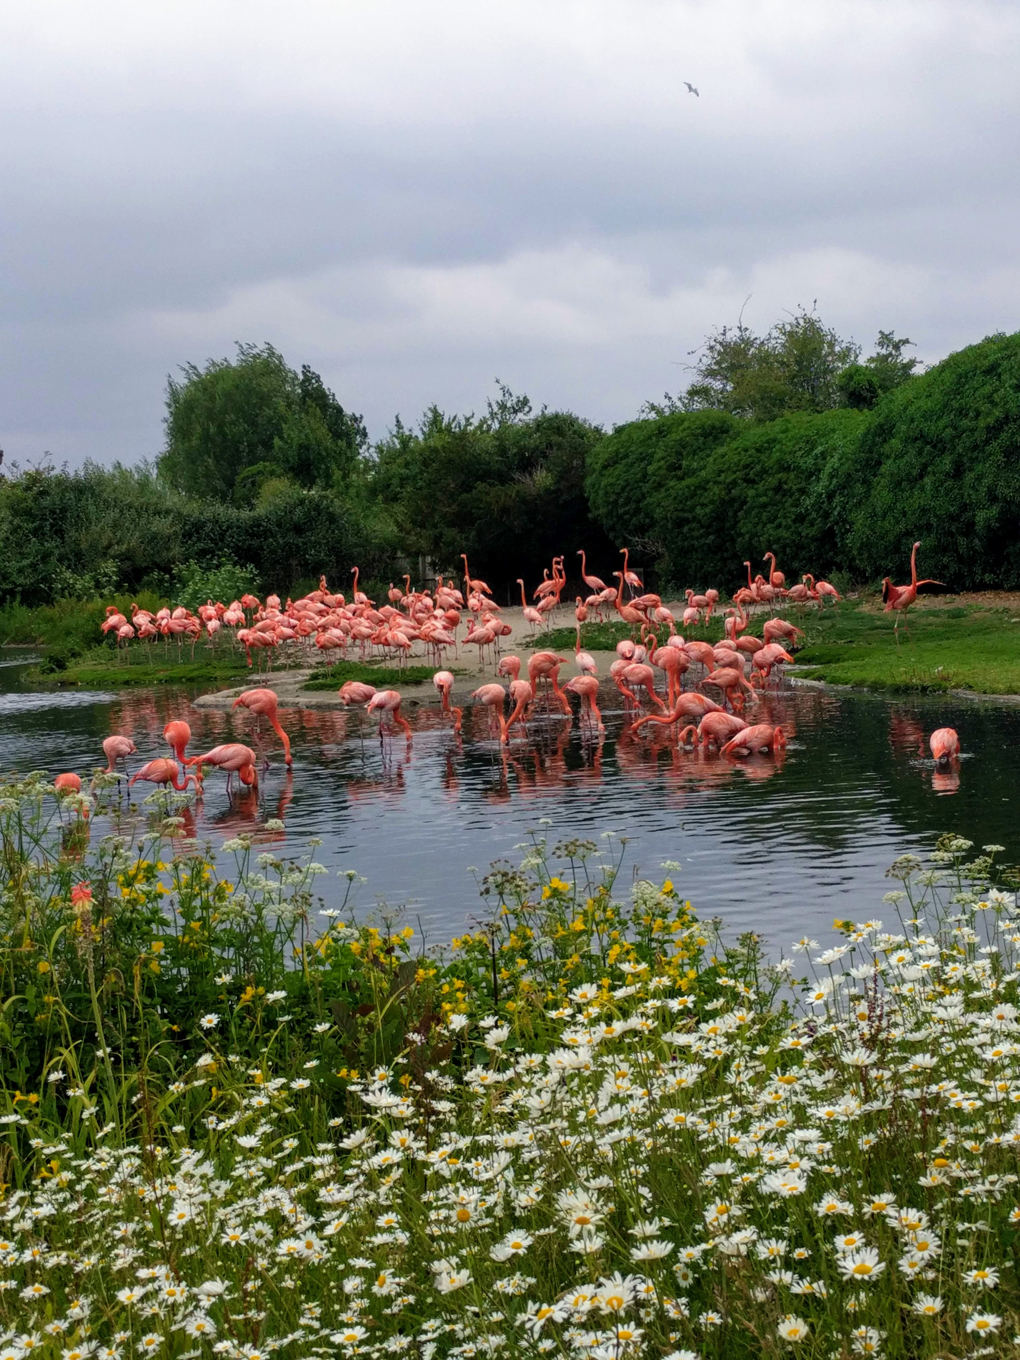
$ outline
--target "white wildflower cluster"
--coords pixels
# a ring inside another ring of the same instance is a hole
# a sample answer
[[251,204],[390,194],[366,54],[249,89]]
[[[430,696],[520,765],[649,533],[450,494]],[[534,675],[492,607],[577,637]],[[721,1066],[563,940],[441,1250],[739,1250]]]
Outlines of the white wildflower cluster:
[[[0,1308],[6,1321],[0,1357],[21,1360],[31,1351],[66,1360],[154,1353],[259,1360],[264,1356],[563,1356],[591,1360],[778,1354],[925,1356],[1010,1353],[1019,1320],[1020,995],[1014,963],[1020,928],[1010,894],[956,894],[944,916],[929,919],[916,895],[939,889],[904,868],[904,916],[892,932],[877,921],[846,924],[836,949],[802,942],[812,976],[791,1010],[717,966],[697,981],[622,959],[603,982],[572,987],[565,1003],[543,1013],[554,1038],[538,1051],[517,1015],[457,1016],[437,1027],[444,1044],[430,1066],[421,1034],[402,1057],[349,1082],[347,1114],[324,1122],[327,1074],[272,1072],[272,1056],[224,1102],[206,1082],[229,1083],[223,1060],[200,1059],[179,1097],[207,1100],[206,1137],[195,1145],[108,1146],[97,1134],[86,1151],[11,1111],[40,1161],[35,1178],[8,1192],[0,1211]],[[638,907],[653,906],[651,885],[635,885]],[[213,1038],[221,1017],[210,1011],[202,1023]]]

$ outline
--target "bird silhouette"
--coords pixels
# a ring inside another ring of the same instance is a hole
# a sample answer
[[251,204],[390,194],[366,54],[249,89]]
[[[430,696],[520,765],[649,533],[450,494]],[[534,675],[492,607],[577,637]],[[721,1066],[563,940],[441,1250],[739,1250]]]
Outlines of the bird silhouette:
[[685,81],[684,83],[688,91],[694,95],[700,97],[699,92],[691,83]]

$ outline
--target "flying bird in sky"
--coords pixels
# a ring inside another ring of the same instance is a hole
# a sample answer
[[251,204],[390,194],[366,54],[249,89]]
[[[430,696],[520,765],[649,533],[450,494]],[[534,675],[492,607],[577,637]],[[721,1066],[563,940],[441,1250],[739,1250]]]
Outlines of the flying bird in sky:
[[700,97],[699,92],[691,83],[685,81],[684,83],[689,92],[696,96]]

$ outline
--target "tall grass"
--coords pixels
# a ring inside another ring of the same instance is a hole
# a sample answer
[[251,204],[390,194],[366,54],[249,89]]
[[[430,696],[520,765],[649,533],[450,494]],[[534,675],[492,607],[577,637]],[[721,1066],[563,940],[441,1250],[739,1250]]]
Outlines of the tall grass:
[[929,865],[907,856],[893,865],[888,928],[877,920],[838,923],[834,948],[802,939],[791,961],[768,967],[753,936],[728,947],[666,879],[621,889],[619,842],[529,840],[519,867],[500,863],[483,879],[480,921],[446,950],[424,950],[397,918],[359,925],[350,913],[351,874],[334,883],[311,859],[282,856],[270,821],[257,838],[230,841],[237,867],[223,879],[200,846],[180,838],[176,799],[153,795],[150,824],[125,822],[94,846],[78,799],[57,807],[46,785],[29,779],[0,788],[4,1178],[3,1354],[203,1356],[324,1355],[694,1357],[1011,1354],[1020,1315],[1017,1154],[1020,1143],[1015,896],[991,887],[993,847],[975,858],[969,843],[945,837]]

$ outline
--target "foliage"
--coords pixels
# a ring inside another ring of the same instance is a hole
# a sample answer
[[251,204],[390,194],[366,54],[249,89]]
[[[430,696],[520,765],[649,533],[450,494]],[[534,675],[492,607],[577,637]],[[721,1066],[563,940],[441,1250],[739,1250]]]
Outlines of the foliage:
[[589,456],[586,488],[592,512],[615,542],[648,549],[660,557],[666,550],[656,510],[656,499],[674,483],[700,465],[714,450],[741,429],[735,418],[720,411],[673,413],[657,419],[643,419],[623,425],[593,448]]
[[236,566],[229,558],[223,558],[217,567],[204,568],[192,560],[176,569],[172,599],[175,605],[180,605],[194,612],[202,605],[210,601],[228,603],[239,599],[246,593],[257,594],[259,590],[258,576],[251,566]]
[[842,557],[860,575],[901,579],[908,568],[911,541],[921,540],[920,575],[941,579],[954,588],[1020,588],[1020,540],[1015,529],[1020,519],[1020,334],[994,336],[956,353],[882,399],[863,428],[854,455],[845,459],[832,488]]
[[354,484],[343,498],[331,491],[304,491],[290,484],[266,504],[249,510],[215,500],[190,500],[161,484],[145,467],[105,469],[90,463],[77,472],[39,468],[0,480],[0,602],[19,600],[30,606],[48,604],[74,588],[88,601],[114,582],[121,591],[151,589],[168,599],[193,570],[216,572],[227,566],[231,581],[255,579],[282,596],[296,579],[327,573],[340,588],[348,582],[352,566],[359,562],[366,576],[381,572],[394,550],[385,523],[360,486]]
[[446,415],[434,406],[427,411],[416,431],[397,423],[389,437],[379,445],[372,489],[394,518],[405,552],[430,556],[441,571],[463,574],[459,554],[466,551],[472,572],[486,581],[504,598],[517,596],[515,578],[520,575],[530,584],[539,579],[554,554],[565,554],[567,571],[576,576],[576,551],[583,546],[593,553],[609,550],[606,540],[590,518],[584,490],[585,459],[601,438],[601,430],[571,413],[543,411],[534,416],[529,401],[502,388],[500,397],[481,418]]
[[740,321],[734,330],[724,326],[707,337],[683,402],[688,409],[718,409],[758,421],[768,421],[791,412],[828,410],[840,405],[839,374],[858,359],[859,346],[841,338],[812,312],[800,308],[790,319],[777,322],[764,336],[758,336]]
[[311,691],[337,690],[343,684],[349,681],[357,681],[374,685],[376,689],[430,683],[435,672],[435,666],[413,665],[396,667],[369,662],[361,662],[343,659],[317,669],[301,688]]
[[533,843],[521,868],[497,864],[483,882],[489,918],[444,955],[412,952],[410,930],[355,925],[341,899],[314,924],[317,869],[237,839],[223,849],[239,858],[231,883],[195,850],[165,851],[162,835],[116,837],[89,851],[82,823],[47,834],[44,791],[29,780],[0,793],[3,1010],[0,1082],[5,1103],[7,1287],[0,1299],[8,1335],[50,1357],[95,1347],[249,1359],[269,1353],[569,1356],[613,1360],[876,1354],[895,1360],[1001,1352],[1020,1321],[1016,1153],[1017,899],[992,886],[994,846],[974,859],[970,842],[944,837],[930,865],[907,855],[891,866],[890,924],[839,922],[835,949],[802,939],[803,966],[765,967],[754,936],[727,948],[678,895],[672,882],[636,881],[627,900],[617,895],[621,856],[598,857],[592,842]]
[[202,370],[192,363],[182,367],[182,379],[167,378],[166,448],[159,460],[159,474],[178,490],[194,496],[251,505],[264,481],[282,478],[303,489],[341,487],[350,479],[367,436],[361,417],[347,413],[315,372],[305,365],[298,375],[271,345],[239,344],[236,360],[210,360]]
[[595,450],[589,460],[588,492],[594,512],[618,539],[653,552],[662,575],[677,588],[690,584],[732,590],[741,582],[741,560],[751,560],[757,573],[764,550],[776,551],[791,583],[807,570],[821,576],[840,566],[830,491],[843,463],[852,456],[868,415],[846,410],[788,416],[762,425],[743,425],[727,413],[711,411],[680,413],[621,426]]
[[671,581],[732,590],[746,580],[739,565],[745,560],[752,562],[752,574],[768,571],[761,558],[766,550],[775,551],[791,585],[807,570],[822,578],[840,566],[829,488],[844,462],[854,455],[868,416],[858,412],[838,410],[817,414],[790,415],[763,425],[747,427],[717,446],[651,497],[658,541],[666,545],[664,568]]

